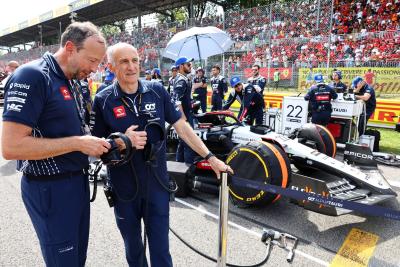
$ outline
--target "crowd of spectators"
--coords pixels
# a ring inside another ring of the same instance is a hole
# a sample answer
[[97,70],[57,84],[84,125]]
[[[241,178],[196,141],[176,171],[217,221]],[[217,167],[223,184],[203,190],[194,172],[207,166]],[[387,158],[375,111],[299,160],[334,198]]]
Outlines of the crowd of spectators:
[[[297,66],[308,67],[324,66],[329,59],[331,63],[349,67],[356,66],[372,66],[387,65],[393,62],[398,64],[400,60],[400,0],[334,0],[334,8],[331,16],[331,0],[300,0],[302,1],[278,2],[271,6],[259,7],[237,11],[230,11],[221,16],[206,17],[199,20],[148,25],[141,28],[127,31],[107,37],[107,42],[111,44],[121,41],[131,43],[139,48],[139,54],[142,61],[143,71],[159,65],[162,50],[173,35],[193,25],[198,26],[216,26],[228,32],[234,41],[234,45],[225,58],[229,71],[238,71],[257,62],[260,66],[287,67],[293,63]],[[0,71],[3,63],[9,60],[14,59],[22,63],[38,58],[43,51],[55,51],[56,47],[39,47],[25,51],[21,51],[4,55],[0,59]],[[330,28],[332,16],[332,30]],[[329,40],[329,33],[333,34]]]

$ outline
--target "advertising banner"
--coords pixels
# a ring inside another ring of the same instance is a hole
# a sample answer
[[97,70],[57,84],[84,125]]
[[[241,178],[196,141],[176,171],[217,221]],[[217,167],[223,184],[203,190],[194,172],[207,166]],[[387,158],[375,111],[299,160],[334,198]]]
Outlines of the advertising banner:
[[[268,68],[264,67],[261,67],[259,73],[260,71],[260,75],[268,79],[268,76],[272,82],[275,71],[279,71],[280,75],[280,80],[290,80],[292,77],[292,69],[290,68],[275,68],[271,67],[268,73]],[[248,78],[252,76],[252,73],[251,68],[245,68],[244,70],[244,74],[246,78]]]
[[[342,80],[346,85],[350,86],[353,79],[358,76],[368,80],[368,75],[370,75],[370,80],[372,81],[372,85],[375,90],[377,95],[385,95],[400,94],[400,68],[372,67],[349,67],[345,68],[338,68],[342,73]],[[310,87],[310,85],[307,81],[307,75],[308,77],[311,69],[305,68],[299,68],[298,89],[300,90],[304,90]],[[321,73],[326,77],[326,82],[330,82],[330,75],[332,74],[333,68],[312,68],[312,74]],[[365,74],[369,72],[373,74]]]

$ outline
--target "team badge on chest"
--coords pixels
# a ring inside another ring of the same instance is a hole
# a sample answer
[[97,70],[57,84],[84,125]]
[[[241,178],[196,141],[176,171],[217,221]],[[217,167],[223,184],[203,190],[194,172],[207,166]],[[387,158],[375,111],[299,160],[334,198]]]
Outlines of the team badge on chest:
[[122,106],[120,106],[113,108],[113,110],[115,118],[121,118],[126,116],[126,112],[124,106],[120,105]]
[[72,100],[72,96],[71,96],[70,92],[66,86],[61,86],[60,89],[59,89],[65,101],[66,100]]

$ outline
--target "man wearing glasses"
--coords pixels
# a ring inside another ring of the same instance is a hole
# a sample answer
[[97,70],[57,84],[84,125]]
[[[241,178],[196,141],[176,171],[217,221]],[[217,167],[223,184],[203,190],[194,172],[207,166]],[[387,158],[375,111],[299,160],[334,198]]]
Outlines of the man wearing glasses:
[[252,67],[252,77],[249,78],[248,81],[249,84],[252,84],[256,91],[262,95],[266,84],[266,80],[265,77],[261,76],[259,73],[260,66],[256,64],[255,63]]

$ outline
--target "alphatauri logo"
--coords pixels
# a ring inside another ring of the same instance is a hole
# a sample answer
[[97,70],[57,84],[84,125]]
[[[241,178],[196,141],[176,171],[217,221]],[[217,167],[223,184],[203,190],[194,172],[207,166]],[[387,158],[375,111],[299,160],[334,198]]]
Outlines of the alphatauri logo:
[[156,107],[156,104],[154,103],[146,103],[144,106],[145,110],[148,111],[154,111]]

